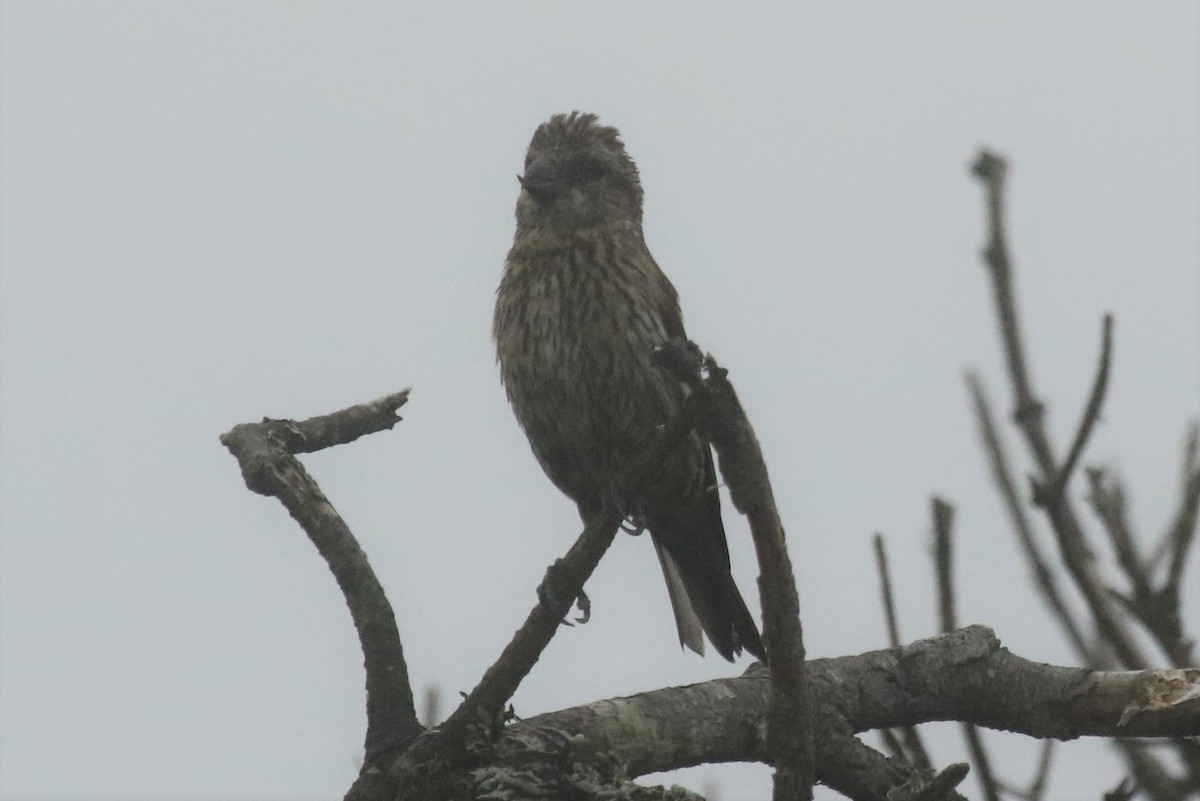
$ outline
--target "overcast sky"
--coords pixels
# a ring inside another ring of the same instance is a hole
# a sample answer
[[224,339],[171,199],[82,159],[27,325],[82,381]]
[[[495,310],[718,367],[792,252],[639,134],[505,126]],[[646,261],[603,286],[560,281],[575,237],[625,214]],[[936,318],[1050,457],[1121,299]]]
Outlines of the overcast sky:
[[[412,397],[396,430],[303,459],[360,540],[392,599],[417,692],[436,684],[447,705],[474,684],[533,605],[537,580],[579,531],[574,508],[541,473],[503,397],[490,339],[491,305],[512,232],[518,173],[531,131],[553,112],[586,109],[619,128],[644,177],[647,243],[680,292],[689,334],[727,366],[763,442],[796,563],[809,654],[832,657],[885,646],[869,537],[886,534],[906,640],[935,633],[928,498],[938,492],[957,506],[960,621],[987,623],[1016,654],[1064,665],[1073,660],[1034,594],[989,478],[961,379],[965,367],[980,369],[1001,415],[1010,409],[984,269],[982,194],[966,167],[981,144],[1011,158],[1011,244],[1035,381],[1064,450],[1089,389],[1104,311],[1116,314],[1114,369],[1105,414],[1084,462],[1112,464],[1129,483],[1135,527],[1155,539],[1175,509],[1181,439],[1200,408],[1199,8],[1193,3],[833,3],[757,11],[676,4],[4,3],[0,16],[0,788],[2,798],[339,798],[357,773],[364,724],[361,655],[341,596],[314,549],[277,503],[249,493],[217,436],[239,422],[325,413],[411,385]],[[514,700],[520,716],[622,694],[739,673],[745,667],[681,652],[650,541],[621,536],[588,586],[594,621],[560,633]],[[1120,761],[1103,745],[1075,742],[1059,747],[1051,797],[1092,800],[1121,777]],[[770,772],[759,765],[697,768],[660,779],[720,788],[723,801],[766,797]],[[1015,736],[988,735],[1005,779],[1027,781],[1038,746]],[[756,598],[750,537],[725,503],[736,577],[747,597]],[[955,727],[931,733],[941,765],[963,757]],[[1200,624],[1200,599],[1190,581],[1191,635]]]

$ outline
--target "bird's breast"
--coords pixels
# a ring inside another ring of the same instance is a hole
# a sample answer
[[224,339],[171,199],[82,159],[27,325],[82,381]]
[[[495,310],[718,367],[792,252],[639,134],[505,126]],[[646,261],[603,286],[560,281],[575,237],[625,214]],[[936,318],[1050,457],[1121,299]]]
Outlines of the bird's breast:
[[651,363],[651,352],[668,338],[656,278],[636,258],[636,250],[627,257],[618,247],[592,241],[574,248],[526,253],[514,246],[497,299],[495,334],[504,382],[517,416],[535,446],[587,460],[589,464],[608,461],[607,456],[626,458],[642,448],[682,399],[682,390]]

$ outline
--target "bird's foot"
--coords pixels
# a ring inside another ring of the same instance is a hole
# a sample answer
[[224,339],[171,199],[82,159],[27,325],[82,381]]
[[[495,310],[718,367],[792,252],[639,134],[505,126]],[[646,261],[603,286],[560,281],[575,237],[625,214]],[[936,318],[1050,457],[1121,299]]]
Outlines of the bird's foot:
[[[550,612],[559,616],[563,625],[572,626],[576,623],[585,624],[590,620],[591,610],[590,600],[584,591],[580,589],[577,597],[569,600],[565,598],[563,584],[568,583],[568,578],[563,560],[559,559],[548,568],[545,578],[538,588],[539,603]],[[578,605],[581,614],[573,622],[567,619],[567,614],[573,605]]]
[[575,603],[580,612],[580,616],[575,618],[575,622],[581,624],[585,624],[590,621],[591,613],[591,603],[585,591],[581,588]]

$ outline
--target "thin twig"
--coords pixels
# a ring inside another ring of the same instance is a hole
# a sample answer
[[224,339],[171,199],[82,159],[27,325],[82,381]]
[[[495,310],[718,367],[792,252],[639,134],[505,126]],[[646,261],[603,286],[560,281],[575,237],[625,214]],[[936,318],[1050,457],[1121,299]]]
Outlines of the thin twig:
[[[889,644],[894,648],[900,647],[901,643],[886,547],[882,534],[877,532],[873,537],[873,545],[883,605]],[[910,734],[894,729],[886,728],[879,731],[886,747],[892,756],[902,759],[911,764],[913,761],[906,751],[901,735],[916,736],[915,730]]]
[[1193,644],[1183,636],[1180,577],[1169,574],[1160,587],[1155,588],[1147,561],[1142,559],[1138,551],[1127,521],[1124,491],[1119,481],[1112,479],[1102,469],[1090,468],[1087,472],[1091,488],[1089,500],[1109,535],[1119,563],[1131,586],[1130,596],[1110,589],[1111,594],[1129,613],[1143,624],[1176,667],[1191,666],[1190,652]]
[[880,533],[876,533],[873,538],[873,543],[877,569],[880,579],[880,586],[884,610],[889,642],[892,647],[899,647],[901,643],[894,598],[884,539]]
[[936,573],[936,581],[939,597],[939,619],[942,633],[946,633],[957,628],[953,579],[953,550],[952,533],[954,517],[954,507],[942,498],[934,496],[931,500],[931,511],[934,527],[934,549]]
[[894,727],[899,733],[907,759],[912,766],[919,771],[933,771],[933,764],[919,731],[916,725]]
[[[918,769],[932,770],[932,764],[919,732],[915,726],[901,726],[881,732],[886,745],[893,754],[902,758]],[[885,543],[881,534],[875,533],[873,540],[877,568],[881,583],[881,591],[890,646],[894,648],[902,647],[896,612],[896,607]]]
[[1089,468],[1085,471],[1090,489],[1087,500],[1107,533],[1119,566],[1133,587],[1135,597],[1145,597],[1152,594],[1149,572],[1137,548],[1136,541],[1126,516],[1126,501],[1123,486],[1103,468]]
[[1170,559],[1167,574],[1167,583],[1178,586],[1181,579],[1188,552],[1195,539],[1200,508],[1200,468],[1194,468],[1185,489],[1178,513],[1168,535],[1168,540],[1171,544],[1170,551]]
[[1154,571],[1168,553],[1172,558],[1169,573],[1181,572],[1190,538],[1196,529],[1197,503],[1200,499],[1200,424],[1194,422],[1189,425],[1184,445],[1181,478],[1180,507],[1171,526],[1153,549],[1147,561],[1149,571]]
[[1028,801],[1041,801],[1044,796],[1054,753],[1055,740],[1047,739],[1042,742],[1042,747],[1038,765],[1035,775],[1025,795]]
[[880,735],[889,754],[893,757],[903,760],[907,763],[911,763],[905,751],[903,744],[898,735],[896,729],[890,728],[884,728],[880,730]]
[[[936,582],[939,596],[939,616],[942,633],[948,633],[957,628],[953,570],[954,555],[953,540],[954,506],[936,495],[931,501],[931,514],[933,521]],[[1000,801],[999,789],[991,768],[990,758],[984,745],[981,734],[973,724],[963,723],[962,729],[981,788],[988,801]]]
[[609,510],[595,517],[565,556],[549,568],[538,591],[539,600],[499,657],[487,670],[477,685],[439,729],[445,737],[461,738],[469,725],[499,721],[504,706],[533,667],[559,627],[580,592],[614,538],[622,518],[619,512]]
[[[1151,753],[1146,744],[1140,742],[1120,741],[1121,749],[1129,766],[1131,777],[1128,793],[1112,796],[1123,801],[1128,801],[1137,790],[1154,801],[1186,801],[1192,794],[1176,780],[1157,757]],[[1123,781],[1121,787],[1126,786]]]
[[914,801],[942,801],[965,779],[969,772],[969,766],[965,763],[953,763],[937,774],[929,784],[916,793],[913,797]]
[[1036,540],[1032,526],[1019,499],[1009,462],[996,426],[982,381],[976,373],[968,372],[965,377],[972,399],[976,417],[993,476],[1019,542],[1021,552],[1027,562],[1036,586],[1083,663],[1098,668],[1103,666],[1096,661],[1080,625],[1060,594],[1054,572]]
[[[1040,420],[1044,407],[1034,396],[1028,376],[1012,284],[1012,273],[1008,251],[1004,197],[1005,181],[1008,167],[1005,159],[986,151],[981,151],[972,166],[972,171],[985,185],[988,217],[990,229],[984,256],[994,282],[994,296],[1009,374],[1013,381],[1016,404],[1014,416],[1018,422]],[[1041,440],[1032,443],[1039,462],[1053,462],[1047,441]]]
[[[1007,248],[1004,212],[1004,186],[1007,166],[1002,157],[983,151],[973,164],[972,171],[984,184],[987,199],[989,234],[984,254],[991,278],[999,325],[1015,401],[1015,416],[1041,474],[1038,480],[1042,486],[1051,486],[1060,473],[1044,423],[1044,408],[1033,392],[1022,345],[1012,277],[1013,272]],[[1056,534],[1063,561],[1082,594],[1105,641],[1127,669],[1141,669],[1149,664],[1107,592],[1072,504],[1066,494],[1046,494],[1044,507]]]
[[437,726],[440,721],[441,695],[439,685],[433,684],[425,687],[423,710],[423,716],[424,724],[428,729]]
[[1065,462],[1049,491],[1055,495],[1060,495],[1065,491],[1077,462],[1098,419],[1107,390],[1112,354],[1112,342],[1113,314],[1107,313],[1103,317],[1101,354],[1097,372],[1085,411]]

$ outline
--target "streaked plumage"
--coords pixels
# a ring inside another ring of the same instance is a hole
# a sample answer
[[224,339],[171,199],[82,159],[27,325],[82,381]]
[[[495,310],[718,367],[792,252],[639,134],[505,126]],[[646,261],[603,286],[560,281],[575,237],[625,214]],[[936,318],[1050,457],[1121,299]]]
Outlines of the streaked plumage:
[[727,660],[745,649],[762,658],[763,647],[756,627],[732,579],[711,452],[707,443],[694,433],[672,453],[654,480],[642,487],[620,486],[620,478],[650,443],[658,427],[678,411],[686,390],[650,362],[654,348],[672,338],[685,336],[676,291],[649,254],[642,233],[642,192],[638,172],[614,128],[600,125],[594,115],[576,113],[553,117],[537,129],[529,146],[517,209],[517,230],[499,287],[493,328],[504,385],[516,415],[541,466],[554,483],[577,504],[585,523],[608,505],[645,526],[656,545],[675,614],[681,644],[703,654],[703,632]]

